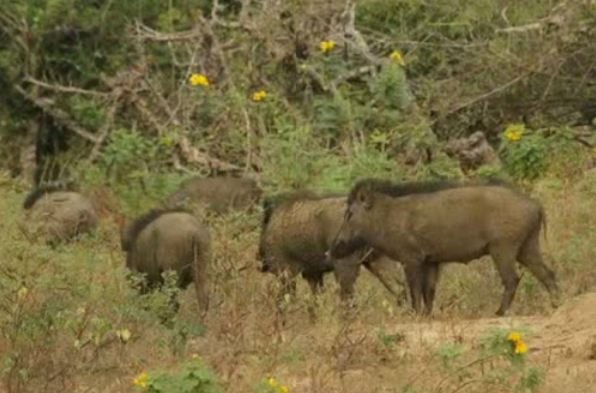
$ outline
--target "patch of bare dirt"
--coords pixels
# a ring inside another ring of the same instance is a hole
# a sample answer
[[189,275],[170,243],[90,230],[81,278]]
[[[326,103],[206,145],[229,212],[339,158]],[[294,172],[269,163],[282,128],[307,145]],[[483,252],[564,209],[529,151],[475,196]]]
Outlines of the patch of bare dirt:
[[404,342],[410,353],[414,354],[423,349],[431,349],[447,343],[459,343],[472,347],[479,345],[482,338],[493,328],[517,330],[522,329],[528,331],[529,359],[547,370],[545,381],[540,391],[546,393],[558,393],[566,391],[596,392],[596,293],[587,293],[568,300],[550,316],[495,318],[472,320],[434,321],[402,324],[395,326],[396,330],[402,332],[406,338]]

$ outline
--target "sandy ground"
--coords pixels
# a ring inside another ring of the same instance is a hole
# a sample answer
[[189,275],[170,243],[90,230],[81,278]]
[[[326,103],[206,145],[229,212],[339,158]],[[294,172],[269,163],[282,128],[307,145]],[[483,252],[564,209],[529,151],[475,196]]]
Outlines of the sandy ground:
[[404,333],[406,337],[404,341],[410,353],[427,352],[421,350],[436,348],[446,342],[456,342],[472,347],[480,345],[479,341],[491,328],[506,329],[523,327],[528,330],[529,360],[544,367],[546,371],[546,378],[539,391],[544,393],[581,392],[591,393],[596,391],[596,293],[587,293],[568,300],[550,316],[492,318],[487,319],[452,321],[447,322],[433,321],[399,325],[395,326],[396,330]]

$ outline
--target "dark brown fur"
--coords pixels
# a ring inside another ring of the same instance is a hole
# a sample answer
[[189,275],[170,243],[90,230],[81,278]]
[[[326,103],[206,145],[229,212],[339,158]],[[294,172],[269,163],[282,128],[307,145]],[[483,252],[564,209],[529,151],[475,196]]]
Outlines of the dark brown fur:
[[46,194],[57,191],[62,190],[62,187],[54,185],[50,186],[45,186],[36,188],[31,191],[26,197],[23,203],[23,208],[26,210],[30,209],[38,200]]
[[89,199],[79,193],[70,191],[62,191],[60,187],[51,186],[36,189],[25,199],[24,206],[26,210],[24,228],[26,233],[33,237],[41,235],[50,243],[57,243],[71,240],[81,234],[91,232],[97,227],[98,221],[97,212]]
[[348,197],[348,204],[352,203],[360,191],[365,190],[381,193],[393,197],[398,197],[416,194],[420,194],[431,193],[447,189],[474,186],[485,186],[496,185],[510,188],[513,187],[503,180],[496,178],[489,178],[481,181],[464,183],[459,181],[447,180],[441,180],[414,182],[409,182],[395,183],[388,180],[378,179],[369,179],[360,180],[351,190]]
[[202,204],[214,211],[218,213],[224,213],[230,210],[240,210],[249,208],[261,198],[262,191],[254,180],[245,178],[219,176],[206,178],[195,177],[187,180],[181,185],[180,189],[168,197],[165,202],[166,206],[182,206],[189,202]]
[[269,204],[266,208],[258,254],[258,259],[262,262],[261,271],[274,273],[279,276],[284,287],[283,292],[293,292],[295,275],[301,274],[309,284],[313,293],[317,293],[322,286],[324,273],[334,272],[339,283],[343,300],[352,296],[354,283],[362,263],[397,297],[401,297],[402,290],[393,284],[400,282],[387,276],[387,263],[379,254],[368,254],[368,249],[359,250],[344,258],[344,263],[339,264],[325,255],[341,223],[345,197],[336,197],[318,196],[309,192],[300,191],[296,193],[291,193],[277,198],[274,204]]
[[135,220],[122,231],[122,241],[123,249],[127,252],[126,261],[127,267],[131,270],[145,274],[148,289],[160,286],[163,282],[162,273],[168,270],[176,271],[178,278],[178,287],[185,288],[194,281],[200,309],[205,312],[208,303],[207,272],[207,266],[210,262],[210,241],[208,228],[193,216],[180,209],[170,209],[168,210],[153,210]]
[[163,215],[169,213],[178,212],[191,213],[187,210],[179,207],[174,208],[152,209],[146,213],[137,218],[123,227],[123,231],[121,233],[121,247],[123,251],[128,251],[140,232],[148,225]]
[[341,229],[331,249],[331,255],[340,258],[363,246],[371,246],[403,264],[406,271],[414,309],[421,312],[423,300],[426,305],[426,313],[432,310],[439,265],[446,262],[467,262],[485,255],[491,255],[500,274],[505,289],[498,312],[500,316],[507,312],[513,299],[519,280],[515,267],[516,260],[529,269],[548,289],[554,306],[559,302],[559,292],[554,273],[543,263],[539,246],[539,234],[544,222],[544,212],[540,204],[509,187],[490,183],[482,185],[438,184],[403,185],[375,180],[366,180],[358,183],[351,192]]

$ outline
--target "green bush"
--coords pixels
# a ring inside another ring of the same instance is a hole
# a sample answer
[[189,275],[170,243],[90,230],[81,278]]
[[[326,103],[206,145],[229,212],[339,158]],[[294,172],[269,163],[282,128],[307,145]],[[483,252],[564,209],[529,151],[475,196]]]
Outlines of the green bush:
[[217,380],[210,370],[205,366],[201,360],[197,357],[178,366],[177,369],[170,371],[157,371],[149,373],[142,373],[134,379],[133,383],[139,391],[151,393],[224,393]]

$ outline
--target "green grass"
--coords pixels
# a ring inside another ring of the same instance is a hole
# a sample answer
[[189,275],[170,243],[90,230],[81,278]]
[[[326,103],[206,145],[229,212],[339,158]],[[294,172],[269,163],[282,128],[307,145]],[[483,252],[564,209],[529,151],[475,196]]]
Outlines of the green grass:
[[[0,374],[3,386],[12,392],[63,391],[131,392],[133,378],[145,370],[151,375],[177,375],[178,367],[197,353],[214,373],[226,392],[253,391],[267,376],[275,376],[293,391],[363,391],[363,374],[371,391],[404,391],[416,369],[424,369],[427,382],[415,380],[413,386],[421,392],[441,375],[435,349],[418,346],[411,336],[417,334],[416,317],[406,308],[397,307],[389,294],[367,273],[363,272],[357,284],[357,309],[348,316],[341,316],[337,288],[331,274],[326,279],[326,288],[318,304],[316,321],[310,321],[308,310],[308,289],[305,283],[299,282],[297,298],[289,303],[283,316],[276,312],[275,295],[279,286],[274,276],[258,272],[255,257],[259,233],[260,213],[235,213],[225,217],[208,216],[212,233],[214,260],[210,270],[213,291],[210,311],[205,321],[200,321],[192,287],[181,294],[181,310],[169,327],[160,324],[158,315],[166,299],[162,293],[141,296],[131,289],[125,277],[124,256],[119,247],[118,229],[110,216],[103,217],[99,230],[75,243],[51,247],[40,240],[27,240],[19,229],[22,222],[21,202],[24,195],[12,181],[4,180],[0,193],[0,208],[3,213],[0,235],[0,331]],[[595,184],[589,174],[570,181],[546,179],[535,184],[534,195],[544,202],[548,219],[548,241],[543,247],[548,261],[558,272],[561,285],[567,297],[594,290],[596,271],[596,219],[592,213],[596,209]],[[465,320],[492,316],[498,305],[502,287],[491,261],[484,259],[467,265],[449,265],[444,269],[437,296],[438,300],[432,320],[447,327]],[[545,290],[526,272],[513,306],[514,315],[547,315],[551,312]],[[473,359],[474,352],[466,351],[462,361]],[[529,373],[527,384],[535,383],[534,374]],[[130,338],[122,339],[123,330],[130,332]]]

